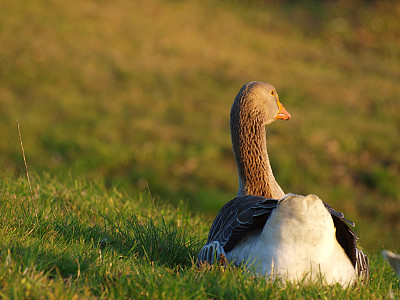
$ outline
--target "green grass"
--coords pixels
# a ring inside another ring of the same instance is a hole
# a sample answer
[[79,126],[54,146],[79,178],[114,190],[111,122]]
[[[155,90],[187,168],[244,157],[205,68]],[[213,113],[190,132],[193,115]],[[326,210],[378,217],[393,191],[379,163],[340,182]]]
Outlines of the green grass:
[[0,294],[2,298],[56,298],[60,299],[93,298],[116,299],[127,298],[202,299],[206,298],[247,299],[258,297],[287,298],[320,298],[329,299],[348,298],[357,299],[396,298],[400,296],[398,278],[378,252],[370,253],[372,278],[369,285],[342,289],[339,285],[326,287],[319,283],[313,285],[291,284],[283,285],[280,281],[272,282],[267,279],[250,274],[241,269],[229,267],[225,270],[218,267],[199,269],[193,261],[204,241],[210,224],[200,215],[193,215],[182,205],[176,208],[155,201],[149,195],[129,194],[116,188],[108,189],[100,182],[70,179],[62,181],[48,176],[34,176],[35,188],[35,199],[30,200],[29,187],[25,178],[4,177],[0,182],[1,201],[0,230],[2,238],[0,244]]
[[[0,4],[0,161],[2,191],[1,228],[4,235],[1,257],[4,263],[0,283],[8,297],[25,297],[89,295],[147,294],[189,296],[234,296],[238,291],[227,286],[230,280],[252,295],[258,291],[280,296],[280,291],[235,271],[199,272],[189,263],[199,244],[204,238],[217,211],[237,193],[237,176],[230,143],[229,112],[234,97],[243,84],[252,80],[268,81],[276,86],[281,100],[293,118],[287,122],[276,122],[268,127],[268,149],[275,176],[285,192],[305,194],[314,193],[355,222],[361,246],[372,256],[376,272],[374,282],[366,293],[370,296],[388,297],[390,288],[398,288],[397,282],[381,260],[379,252],[381,248],[400,252],[400,153],[399,149],[400,73],[400,5],[394,1],[211,1],[121,0],[117,3],[91,0],[78,2],[33,0],[29,1],[4,1]],[[33,179],[34,201],[29,200],[21,151],[15,124],[17,118],[20,124],[29,168],[36,175]],[[314,291],[329,294],[349,292],[322,288]],[[166,249],[174,249],[179,258],[164,256]],[[289,294],[298,297],[302,288],[293,287]],[[148,278],[139,272],[147,275],[162,272],[162,277]],[[152,243],[156,238],[162,245]]]
[[269,81],[277,87],[282,102],[293,117],[289,122],[277,122],[268,127],[268,139],[271,161],[278,181],[285,191],[305,194],[314,193],[358,223],[357,231],[367,247],[376,250],[380,244],[393,249],[400,249],[399,242],[394,237],[400,229],[399,213],[400,155],[398,148],[399,125],[398,118],[399,105],[400,47],[398,40],[399,11],[387,2],[363,3],[348,1],[338,4],[309,1],[304,5],[283,1],[270,4],[264,1],[174,1],[150,0],[143,4],[122,0],[118,4],[90,1],[75,4],[39,0],[1,3],[0,40],[5,47],[0,47],[0,126],[0,167],[8,173],[22,174],[20,148],[14,120],[19,119],[30,168],[38,172],[48,172],[59,177],[78,177],[104,179],[107,187],[117,185],[133,192],[147,190],[147,183],[153,193],[176,205],[183,199],[193,209],[215,215],[221,206],[233,197],[237,189],[236,169],[231,149],[228,116],[233,98],[244,83],[251,80]]

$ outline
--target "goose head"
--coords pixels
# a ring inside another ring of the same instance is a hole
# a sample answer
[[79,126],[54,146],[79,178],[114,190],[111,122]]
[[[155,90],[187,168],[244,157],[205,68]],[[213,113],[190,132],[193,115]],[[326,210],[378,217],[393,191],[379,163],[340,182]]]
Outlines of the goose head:
[[248,83],[243,86],[236,97],[231,110],[231,122],[242,117],[250,118],[259,123],[260,125],[265,126],[279,119],[283,120],[287,120],[292,117],[279,100],[278,94],[274,86],[265,82],[254,81]]

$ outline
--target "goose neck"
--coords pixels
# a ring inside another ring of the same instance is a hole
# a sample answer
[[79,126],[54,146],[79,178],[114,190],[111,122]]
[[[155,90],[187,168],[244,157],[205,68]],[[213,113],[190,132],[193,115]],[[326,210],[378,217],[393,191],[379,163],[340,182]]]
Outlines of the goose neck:
[[267,151],[266,136],[265,126],[261,122],[257,122],[257,120],[244,122],[243,117],[241,120],[235,124],[231,121],[231,133],[233,149],[238,170],[239,180],[239,188],[238,195],[259,195],[264,197],[277,199],[283,197],[284,193],[274,178]]

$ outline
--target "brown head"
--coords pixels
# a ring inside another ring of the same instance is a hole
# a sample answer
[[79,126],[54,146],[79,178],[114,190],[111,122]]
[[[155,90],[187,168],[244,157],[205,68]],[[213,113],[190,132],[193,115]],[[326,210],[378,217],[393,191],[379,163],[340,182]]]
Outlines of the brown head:
[[235,119],[241,117],[234,115],[240,113],[242,118],[246,115],[256,120],[260,125],[264,126],[269,124],[278,119],[287,120],[291,118],[291,116],[279,101],[279,97],[274,86],[268,83],[264,82],[253,81],[246,84],[242,87],[235,99],[231,111],[231,122]]

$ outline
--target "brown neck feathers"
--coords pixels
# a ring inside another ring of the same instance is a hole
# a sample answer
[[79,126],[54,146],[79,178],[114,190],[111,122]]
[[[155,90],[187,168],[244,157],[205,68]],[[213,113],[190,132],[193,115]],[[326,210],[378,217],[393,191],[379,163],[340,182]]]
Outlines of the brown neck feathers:
[[238,195],[257,195],[272,199],[280,199],[284,194],[275,179],[270,164],[267,152],[266,137],[265,126],[261,115],[257,115],[254,111],[250,112],[241,107],[244,95],[241,99],[236,99],[232,106],[230,119],[231,131],[231,136],[234,154],[238,170],[239,180],[239,188]]

